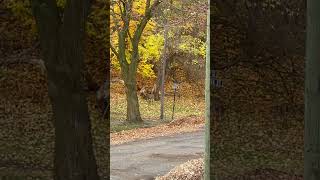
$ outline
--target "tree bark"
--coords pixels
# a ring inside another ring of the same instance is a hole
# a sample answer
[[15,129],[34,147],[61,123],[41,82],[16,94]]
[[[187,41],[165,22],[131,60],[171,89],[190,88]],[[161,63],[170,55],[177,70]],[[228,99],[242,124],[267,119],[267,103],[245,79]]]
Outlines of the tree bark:
[[157,79],[156,82],[153,87],[152,92],[154,96],[154,100],[157,101],[161,100],[160,99],[160,88],[162,83],[161,78],[162,70],[161,66],[161,62],[159,62],[158,65]]
[[[153,87],[152,92],[154,95],[154,99],[155,101],[159,101],[160,99],[160,93],[162,81],[162,71],[163,73],[162,67],[163,69],[162,64],[164,62],[160,61],[157,65],[158,67],[157,78],[156,82]],[[171,53],[169,52],[167,52],[166,68],[164,72],[165,72],[165,77],[168,73],[169,67],[171,65],[172,61],[171,61],[173,57]],[[161,59],[163,60],[162,56]]]
[[56,1],[52,0],[43,1],[39,0],[32,0],[32,6],[33,12],[36,19],[40,40],[42,54],[47,71],[49,96],[52,105],[53,119],[55,130],[54,172],[54,180],[98,180],[97,166],[93,150],[93,146],[90,121],[87,104],[86,97],[81,85],[81,71],[84,62],[83,45],[85,23],[90,7],[89,1],[68,0],[65,7],[63,19],[59,17]]
[[163,120],[165,119],[164,114],[164,104],[165,88],[165,76],[167,61],[167,53],[168,35],[168,26],[167,19],[165,19],[164,34],[164,39],[163,56],[162,70],[161,77],[161,95],[160,102],[161,100],[160,113],[160,119]]
[[304,159],[305,157],[304,166],[304,180],[316,180],[320,179],[320,113],[319,109],[320,105],[320,53],[319,49],[320,45],[320,1],[316,0],[307,0],[307,33],[306,56],[306,62],[305,97],[305,137]]
[[129,71],[125,78],[125,82],[127,105],[127,121],[130,122],[142,122],[142,119],[140,114],[138,97],[137,95],[136,76],[136,72],[131,72]]
[[[212,143],[210,133],[212,129],[211,128],[211,124],[210,122],[212,118],[212,103],[214,103],[210,101],[212,96],[210,79],[213,78],[210,76],[212,70],[211,65],[212,65],[210,57],[210,42],[211,44],[210,35],[210,10],[208,10],[207,15],[207,27],[206,54],[206,68],[205,89],[205,101],[206,105],[205,128],[205,151],[204,166],[205,164],[204,173],[204,180],[212,180],[214,179],[213,175],[211,178],[212,169],[211,168],[211,163],[210,158],[211,160],[211,143]],[[210,5],[210,2],[207,3]]]
[[92,145],[92,140],[90,120],[85,95],[80,92],[65,91],[63,87],[59,87],[57,91],[50,93],[52,97],[52,94],[61,94],[51,99],[52,99],[52,105],[54,117],[55,133],[55,146],[54,169],[54,176],[55,180],[91,180],[89,179],[97,180],[99,179],[97,172],[97,167]]

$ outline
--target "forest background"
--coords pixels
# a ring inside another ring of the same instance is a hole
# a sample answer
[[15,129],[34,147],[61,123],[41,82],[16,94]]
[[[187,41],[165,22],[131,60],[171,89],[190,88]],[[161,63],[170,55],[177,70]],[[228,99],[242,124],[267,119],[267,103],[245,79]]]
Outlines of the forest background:
[[[216,70],[216,77],[223,81],[223,87],[214,91],[216,110],[222,114],[214,118],[213,137],[215,148],[213,153],[217,169],[215,173],[219,176],[243,172],[258,167],[272,167],[279,170],[302,175],[303,129],[303,100],[305,33],[305,16],[306,10],[305,1],[300,0],[288,1],[283,0],[279,1],[267,0],[257,2],[247,0],[234,3],[230,0],[223,1],[215,0],[211,5],[211,58]],[[6,127],[1,133],[1,154],[10,154],[0,159],[8,166],[5,172],[15,171],[19,166],[27,166],[32,173],[38,174],[40,169],[50,169],[51,163],[53,128],[50,122],[51,113],[46,84],[45,70],[39,56],[39,46],[34,23],[29,6],[29,1],[4,1],[0,6],[1,21],[0,46],[1,63],[0,76],[1,113],[3,120],[1,126]],[[199,103],[204,96],[204,80],[204,69],[206,1],[184,1],[184,3],[174,2],[185,11],[172,11],[171,21],[174,25],[168,35],[170,54],[173,58],[168,68],[167,83],[167,92],[172,91],[172,79],[174,75],[181,82],[179,92],[182,98],[177,100],[177,118],[190,115],[203,116],[204,103]],[[85,89],[95,92],[108,76],[105,63],[108,33],[105,21],[108,17],[106,4],[101,0],[96,0],[87,26],[86,51]],[[155,16],[146,27],[140,43],[141,62],[138,69],[137,88],[151,89],[157,81],[164,39],[163,19],[155,11]],[[111,119],[115,120],[111,125],[112,132],[139,127],[122,123],[126,116],[124,85],[120,80],[120,65],[112,53],[111,79],[115,80],[111,85]],[[103,161],[103,155],[109,150],[105,147],[103,127],[107,125],[99,120],[101,114],[96,107],[95,93],[89,93],[89,105],[96,141],[99,147],[98,156],[99,165],[103,170],[109,166]],[[142,120],[151,120],[147,125],[158,124],[159,102],[152,102],[153,110],[147,109],[149,101],[142,100],[141,105]],[[170,114],[172,104],[168,100],[166,114]],[[117,39],[111,35],[111,43],[116,43]],[[230,163],[239,168],[226,168]],[[137,5],[137,16],[142,5]],[[193,104],[192,112],[186,108]],[[63,7],[63,1],[58,2]],[[185,17],[186,12],[191,15]]]

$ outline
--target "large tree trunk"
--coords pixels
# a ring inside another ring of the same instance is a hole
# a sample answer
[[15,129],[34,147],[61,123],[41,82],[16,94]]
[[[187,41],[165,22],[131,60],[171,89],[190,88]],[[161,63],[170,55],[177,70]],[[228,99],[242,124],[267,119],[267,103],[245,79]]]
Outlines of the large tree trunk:
[[83,42],[84,38],[85,21],[90,7],[89,1],[68,0],[65,7],[63,19],[59,18],[56,2],[55,0],[39,1],[41,0],[32,0],[33,12],[35,16],[40,37],[41,47],[43,57],[47,71],[49,96],[51,101],[53,113],[53,119],[55,130],[54,176],[54,180],[98,180],[97,166],[93,150],[90,121],[85,93],[82,88],[81,75],[81,69],[83,68],[84,58]]
[[128,72],[124,72],[122,73],[126,73],[123,77],[125,83],[127,104],[127,121],[130,122],[142,122],[142,119],[140,114],[138,97],[137,93],[136,78],[136,73],[135,71],[131,71],[129,70]]
[[304,165],[304,180],[320,180],[320,113],[319,109],[320,105],[320,49],[319,51],[320,43],[320,0],[308,0],[307,5],[307,11],[308,15],[307,28],[306,61],[306,66],[305,70],[306,74],[305,85],[305,143],[304,154],[305,158]]
[[50,88],[50,93],[54,117],[55,133],[55,146],[54,169],[55,180],[98,180],[99,178],[97,174],[97,168],[92,145],[91,127],[90,122],[86,100],[84,93],[79,91],[74,92],[67,90],[63,87],[58,87],[54,90]]

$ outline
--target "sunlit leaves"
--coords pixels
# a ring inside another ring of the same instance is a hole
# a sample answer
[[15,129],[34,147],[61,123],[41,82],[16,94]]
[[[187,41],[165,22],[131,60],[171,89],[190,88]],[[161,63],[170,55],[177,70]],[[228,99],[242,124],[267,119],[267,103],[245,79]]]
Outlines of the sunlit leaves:
[[205,57],[206,51],[206,46],[205,42],[204,42],[197,38],[190,36],[182,36],[181,38],[183,42],[179,45],[179,49],[186,52],[190,53],[197,56]]
[[163,47],[164,40],[162,35],[157,34],[155,35],[151,35],[145,38],[145,41],[142,45],[141,43],[140,50],[141,58],[146,59],[153,59],[158,60],[160,57],[160,52]]
[[[145,15],[146,4],[146,0],[137,0],[133,2],[132,7],[126,9],[120,1],[117,0],[112,2],[111,9],[111,39],[110,41],[115,50],[118,51],[119,40],[118,34],[120,30],[124,28],[125,24],[125,18],[129,18],[129,26],[127,35],[126,39],[125,50],[126,61],[130,64],[131,59],[132,45],[132,39],[136,33],[137,27],[141,20]],[[151,19],[147,24],[143,31],[141,39],[139,41],[139,58],[138,73],[145,77],[155,77],[153,70],[153,62],[159,60],[162,46],[163,46],[163,39],[160,35],[156,35],[155,30],[157,26],[156,22]],[[118,60],[116,55],[112,51],[112,63],[113,67],[120,67]]]

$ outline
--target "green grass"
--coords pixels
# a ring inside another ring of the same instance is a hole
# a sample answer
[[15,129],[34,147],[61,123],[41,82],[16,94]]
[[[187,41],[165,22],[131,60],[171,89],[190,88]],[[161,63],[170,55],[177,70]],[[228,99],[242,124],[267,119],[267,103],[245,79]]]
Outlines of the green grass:
[[111,124],[111,130],[112,134],[114,132],[124,131],[138,128],[145,128],[154,126],[157,124],[152,124],[148,122],[138,123],[133,123],[125,122],[121,122],[123,123]]
[[[127,130],[142,127],[150,127],[169,122],[172,120],[173,99],[172,95],[165,98],[165,107],[164,111],[165,115],[165,120],[160,121],[160,101],[146,101],[139,97],[139,106],[141,115],[144,122],[136,124],[134,123],[126,123],[126,99],[125,95],[118,93],[111,93],[110,111],[111,123],[111,132],[115,132],[123,130]],[[198,116],[204,116],[205,110],[205,103],[204,98],[196,98],[192,97],[176,97],[175,108],[174,119],[177,119],[193,115]]]

